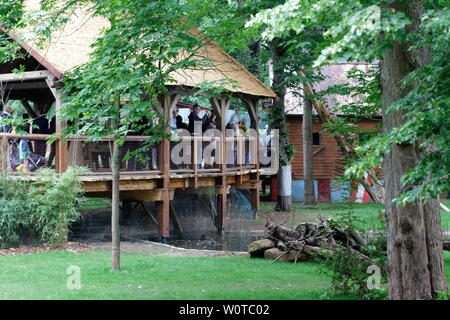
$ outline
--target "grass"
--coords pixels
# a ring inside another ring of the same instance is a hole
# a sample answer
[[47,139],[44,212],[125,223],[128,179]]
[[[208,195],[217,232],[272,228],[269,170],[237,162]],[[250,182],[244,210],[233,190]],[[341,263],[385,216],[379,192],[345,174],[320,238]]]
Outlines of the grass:
[[[351,211],[356,218],[355,225],[364,230],[378,230],[382,228],[382,224],[380,220],[380,211],[385,207],[374,203],[368,203],[364,204],[358,203],[322,203],[315,205],[305,205],[298,203],[294,203],[294,212],[286,214],[280,216],[277,222],[279,223],[287,221],[288,227],[295,227],[301,222],[312,222],[316,221],[319,214],[329,217],[337,218],[337,217],[348,214]],[[443,210],[441,210],[441,224],[444,230],[450,230],[450,213]],[[274,203],[266,202],[261,204],[262,217],[266,218],[264,214],[273,211]],[[450,208],[450,200],[442,200],[443,204]],[[281,214],[277,213],[273,213],[270,217],[274,217]]]
[[[110,254],[103,251],[95,251],[86,253],[53,252],[40,254],[8,256],[0,257],[0,299],[226,299],[319,299],[326,293],[330,280],[328,276],[317,272],[318,265],[311,262],[294,264],[286,263],[271,263],[265,260],[242,257],[223,257],[219,258],[203,257],[173,257],[134,255],[122,255],[122,270],[115,272],[110,271]],[[65,271],[71,265],[79,266],[81,270],[81,290],[68,290],[66,284],[68,276]],[[355,299],[353,296],[331,296],[327,294],[327,299]]]
[[[446,212],[443,210],[441,210],[441,222],[444,230],[450,230],[450,212]],[[448,208],[450,208],[450,199],[445,199],[447,200],[441,200],[442,203]]]
[[101,198],[96,198],[86,197],[80,205],[80,210],[93,210],[98,209],[107,208],[111,207],[111,202],[105,199]]
[[[115,272],[110,271],[110,254],[102,251],[84,253],[54,252],[39,254],[0,257],[0,299],[211,299],[255,299],[274,299],[278,300],[291,299],[356,299],[356,296],[340,296],[329,294],[328,289],[330,278],[324,274],[318,273],[318,264],[310,262],[294,264],[288,263],[272,263],[264,260],[241,257],[212,258],[208,257],[153,257],[141,255],[122,255],[122,270]],[[65,271],[72,264],[80,267],[82,288],[78,290],[69,290],[66,286],[68,276]],[[450,252],[444,252],[447,280],[450,280]]]

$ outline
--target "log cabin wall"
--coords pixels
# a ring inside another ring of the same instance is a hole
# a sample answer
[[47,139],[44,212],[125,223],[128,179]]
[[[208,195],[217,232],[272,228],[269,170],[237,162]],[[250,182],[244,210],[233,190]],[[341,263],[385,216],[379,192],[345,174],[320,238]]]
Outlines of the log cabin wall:
[[[342,162],[342,154],[337,145],[335,138],[328,132],[321,132],[325,129],[316,119],[313,123],[313,132],[315,145],[313,145],[313,171],[315,182],[315,192],[318,197],[318,202],[342,202],[347,200],[349,196],[349,186],[340,184],[336,180],[343,176],[344,170]],[[303,146],[302,137],[302,115],[288,115],[287,120],[289,140],[293,145],[296,151],[292,163],[292,175],[293,179],[292,188],[293,200],[300,202],[304,201],[303,176],[303,157],[302,150]],[[379,125],[381,120],[364,119],[359,124],[366,129],[371,129]]]

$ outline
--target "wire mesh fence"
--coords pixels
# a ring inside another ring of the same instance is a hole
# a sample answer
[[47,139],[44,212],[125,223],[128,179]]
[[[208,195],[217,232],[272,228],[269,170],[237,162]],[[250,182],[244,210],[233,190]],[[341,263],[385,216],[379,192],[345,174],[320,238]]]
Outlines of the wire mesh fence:
[[[171,203],[173,214],[171,218],[169,243],[178,246],[188,248],[239,251],[245,251],[248,243],[263,237],[263,230],[254,230],[252,226],[255,218],[255,213],[251,207],[248,191],[231,188],[228,197],[228,206],[225,232],[221,237],[217,237],[217,196],[214,188],[205,188],[177,190]],[[121,240],[150,240],[155,241],[159,240],[157,213],[157,207],[155,202],[122,201],[120,219]],[[70,239],[80,241],[111,241],[111,207],[83,211],[81,219],[71,226]],[[178,225],[174,223],[176,218]]]
[[1,134],[0,141],[0,153],[1,169],[11,173],[15,172],[28,173],[33,172],[43,167],[54,167],[56,151],[56,143],[47,143],[48,135],[29,135],[7,134]]
[[[71,139],[68,146],[69,152],[69,165],[76,166],[84,166],[88,168],[94,173],[111,172],[111,163],[113,147],[113,141],[106,139],[99,141],[86,141],[79,139]],[[158,171],[160,168],[160,145],[147,145],[145,137],[135,137],[131,138],[127,138],[121,147],[120,156],[121,161],[120,170],[124,172]]]

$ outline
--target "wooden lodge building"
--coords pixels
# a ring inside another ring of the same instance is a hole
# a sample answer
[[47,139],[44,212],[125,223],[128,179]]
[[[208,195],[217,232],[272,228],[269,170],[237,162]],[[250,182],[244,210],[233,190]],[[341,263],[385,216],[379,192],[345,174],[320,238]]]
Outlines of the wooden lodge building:
[[[189,189],[193,192],[203,187],[215,188],[217,203],[218,220],[217,227],[219,234],[226,226],[227,214],[227,196],[230,186],[250,190],[252,207],[257,210],[259,206],[260,168],[259,163],[229,167],[223,162],[210,168],[202,168],[194,164],[190,167],[178,168],[170,162],[171,142],[167,139],[162,139],[161,143],[151,150],[151,160],[146,165],[137,165],[131,158],[121,170],[120,187],[120,198],[156,202],[159,233],[161,237],[169,237],[170,203],[175,191]],[[65,73],[88,61],[91,50],[90,46],[99,35],[101,28],[107,25],[107,21],[100,17],[91,17],[79,11],[67,24],[61,34],[55,34],[46,47],[40,48],[32,42],[22,42],[19,33],[10,33],[11,37],[20,43],[26,58],[0,65],[0,83],[2,90],[2,101],[19,100],[29,107],[39,108],[45,113],[53,103],[57,112],[55,118],[57,132],[66,126],[60,117],[63,98],[59,81]],[[217,116],[217,127],[225,136],[226,117],[227,111],[230,107],[230,96],[238,98],[245,102],[251,120],[250,127],[257,129],[259,120],[257,104],[260,99],[266,100],[276,97],[275,93],[247,70],[213,41],[203,39],[203,46],[198,49],[198,55],[210,59],[212,68],[203,70],[179,70],[171,76],[177,81],[167,86],[169,92],[163,96],[161,108],[167,122],[181,95],[191,95],[197,91],[200,83],[208,81],[232,80],[236,85],[226,87],[227,91],[211,99],[211,104]],[[47,153],[53,153],[55,167],[58,172],[64,172],[70,165],[78,165],[90,167],[92,173],[82,176],[83,186],[87,196],[96,196],[111,197],[112,176],[108,158],[111,139],[105,138],[97,142],[85,143],[86,137],[73,137],[64,142],[61,138],[51,146],[47,144]],[[8,144],[11,139],[26,139],[38,146],[48,138],[49,134],[40,134],[20,135],[0,132],[2,157],[1,170],[8,170],[8,161],[4,155],[8,153]],[[124,144],[144,142],[149,137],[137,136],[128,136]],[[33,172],[25,173],[11,172],[10,176],[19,175],[31,180],[37,179]],[[23,64],[26,70],[18,74],[12,71]],[[37,6],[39,1],[28,1],[29,7]],[[221,148],[225,151],[225,139],[221,139]],[[224,151],[221,156],[227,157]]]
[[[338,179],[343,176],[344,170],[342,159],[342,153],[339,148],[335,138],[324,128],[318,120],[313,122],[313,169],[315,192],[318,202],[338,202],[355,201],[351,194],[350,185],[341,183]],[[293,201],[300,202],[304,201],[303,162],[303,153],[302,114],[291,114],[287,116],[287,121],[289,140],[297,151],[294,155],[292,162],[292,193]],[[372,129],[381,123],[381,118],[379,119],[363,119],[357,124],[365,129]]]
[[[313,122],[313,169],[315,192],[318,202],[336,202],[355,201],[355,191],[352,192],[349,184],[342,184],[338,179],[343,176],[344,170],[342,159],[342,154],[338,147],[335,139],[322,125],[316,118]],[[288,92],[285,99],[285,108],[287,116],[287,121],[289,142],[292,143],[296,151],[291,163],[292,167],[292,193],[293,201],[300,202],[304,201],[303,160],[303,136],[302,131],[303,103],[302,99],[292,93]],[[341,84],[352,80],[348,79],[346,75],[349,70],[353,68],[357,68],[366,71],[375,64],[357,62],[355,63],[345,63],[329,65],[323,68],[322,73],[326,78],[322,81],[314,85],[315,90],[319,91],[323,90],[332,85]],[[360,97],[329,95],[324,97],[331,112],[336,106],[336,102],[343,104],[357,100]],[[371,119],[363,119],[356,124],[365,129],[372,129],[381,124],[381,115]],[[272,190],[271,194],[272,200],[276,200],[277,194],[277,183],[276,178],[274,175],[271,179]],[[338,112],[333,114],[340,116]]]

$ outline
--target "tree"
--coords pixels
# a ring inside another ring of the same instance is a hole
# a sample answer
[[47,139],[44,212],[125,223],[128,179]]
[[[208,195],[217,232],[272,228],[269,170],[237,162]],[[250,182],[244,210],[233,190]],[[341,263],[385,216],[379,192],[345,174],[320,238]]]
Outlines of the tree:
[[[428,299],[434,297],[438,291],[447,291],[442,253],[442,235],[438,199],[429,199],[425,201],[418,199],[405,205],[396,203],[395,199],[408,185],[402,185],[402,177],[416,167],[420,160],[422,152],[417,141],[412,143],[393,144],[385,156],[383,166],[386,190],[386,211],[388,215],[388,235],[396,240],[388,242],[388,254],[389,296],[394,299]],[[411,91],[411,87],[401,88],[401,81],[414,70],[430,62],[431,58],[431,48],[427,46],[411,50],[411,45],[407,43],[401,43],[393,41],[390,49],[385,50],[381,67],[381,82],[384,130],[389,133],[397,127],[401,127],[404,123],[403,111],[387,112],[390,106],[404,97]],[[403,3],[395,0],[389,8],[405,13],[412,21],[406,28],[407,35],[418,31],[420,23],[420,17],[424,12],[423,1],[416,0]]]
[[[328,0],[316,1],[313,6],[307,1],[288,0],[285,4],[257,15],[253,22],[268,25],[264,35],[269,39],[292,30],[301,33],[307,26],[319,25],[326,29],[325,34],[329,42],[316,62],[319,64],[329,59],[362,60],[370,61],[381,60],[381,87],[384,133],[359,149],[366,153],[366,157],[352,168],[355,173],[379,165],[383,156],[386,197],[386,210],[388,218],[388,259],[389,293],[391,299],[419,299],[435,297],[438,291],[447,291],[443,267],[442,246],[442,233],[440,227],[440,214],[435,197],[444,190],[448,190],[449,154],[448,129],[440,129],[449,126],[448,99],[448,79],[443,72],[448,72],[449,62],[446,45],[448,41],[448,32],[444,26],[448,24],[449,10],[444,1],[389,1],[380,8],[377,1],[344,1]],[[437,112],[445,112],[442,117],[436,120]]]
[[[280,164],[278,173],[279,193],[276,210],[289,212],[292,208],[292,168],[290,164],[295,150],[289,141],[286,123],[286,111],[284,105],[284,96],[288,88],[301,96],[300,85],[305,81],[316,81],[317,77],[311,66],[315,56],[315,49],[322,37],[322,33],[316,28],[312,28],[300,36],[293,33],[268,40],[261,38],[260,28],[243,28],[252,15],[263,9],[271,8],[284,2],[282,1],[262,1],[217,1],[207,7],[210,12],[202,15],[202,27],[210,37],[214,38],[250,70],[268,83],[270,82],[269,71],[267,67],[270,63],[272,67],[272,88],[277,94],[279,99],[275,101],[267,113],[271,128],[279,129],[280,142],[279,146]],[[299,69],[305,71],[308,77],[298,77],[293,73]],[[300,37],[303,39],[300,46],[298,41],[292,41]],[[217,9],[212,9],[211,5],[217,5]],[[224,12],[218,16],[217,12]],[[227,6],[227,10],[222,9]]]
[[[149,1],[145,0],[129,0],[125,1],[105,0],[90,1],[82,0],[72,0],[65,2],[60,6],[55,6],[55,0],[43,0],[36,19],[30,19],[27,15],[23,15],[22,4],[6,1],[10,6],[2,8],[0,20],[12,30],[28,27],[32,29],[44,44],[53,32],[63,27],[76,9],[82,8],[95,16],[101,16],[110,23],[93,45],[94,50],[88,63],[78,67],[63,79],[66,103],[63,105],[62,116],[70,124],[65,130],[65,135],[88,135],[91,142],[106,137],[112,137],[113,147],[112,227],[113,231],[112,265],[114,270],[120,269],[120,236],[118,220],[119,208],[120,148],[129,132],[138,131],[150,137],[141,150],[148,149],[162,138],[168,138],[167,128],[169,119],[163,117],[160,107],[161,96],[167,95],[166,84],[172,82],[171,73],[181,68],[196,67],[208,68],[209,64],[205,59],[193,57],[198,47],[202,46],[202,41],[191,34],[190,30],[191,26],[187,24],[191,10],[190,4],[172,0]],[[10,39],[6,36],[2,42],[2,48],[9,45]],[[159,120],[142,122],[144,114],[147,119]]]
[[273,77],[271,86],[278,97],[273,103],[268,113],[268,121],[271,129],[277,129],[279,133],[279,167],[277,177],[278,185],[278,200],[276,206],[277,211],[287,212],[292,210],[292,168],[290,163],[293,156],[293,146],[289,142],[286,121],[286,116],[284,104],[284,98],[287,86],[286,58],[288,49],[285,45],[285,39],[275,39],[269,42],[264,42],[256,29],[247,29],[243,27],[250,17],[261,9],[270,8],[282,1],[238,1],[234,2],[224,1],[214,2],[219,7],[218,12],[227,7],[226,14],[217,17],[215,10],[210,10],[214,15],[207,14],[203,16],[204,21],[204,29],[209,36],[216,39],[224,48],[228,48],[231,53],[251,71],[261,78],[270,82],[268,75],[270,71],[264,65],[271,63]]
[[304,194],[305,204],[311,205],[312,204],[316,204],[316,200],[314,188],[313,163],[313,136],[312,138],[313,131],[312,124],[313,126],[312,108],[312,104],[310,100],[304,95],[306,99],[304,100],[302,134],[303,132],[303,156],[304,178]]

